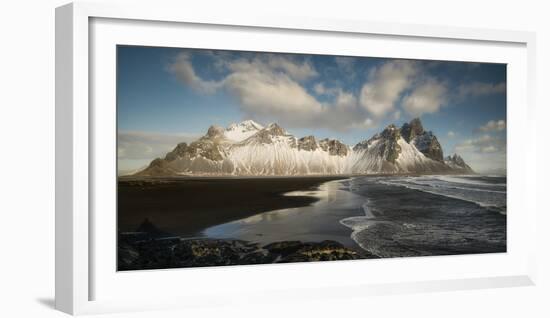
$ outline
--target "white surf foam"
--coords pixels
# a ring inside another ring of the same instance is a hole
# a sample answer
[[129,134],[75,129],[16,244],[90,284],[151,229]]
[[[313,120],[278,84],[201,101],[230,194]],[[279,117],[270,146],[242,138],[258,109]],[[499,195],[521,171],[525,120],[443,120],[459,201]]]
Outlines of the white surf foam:
[[375,215],[374,215],[369,207],[369,200],[362,204],[362,208],[366,216],[360,216],[350,217],[340,220],[341,224],[353,230],[350,236],[361,248],[370,253],[377,256],[382,257],[380,251],[366,241],[360,239],[359,235],[373,226],[380,223],[390,223],[392,222],[381,220],[377,220]]

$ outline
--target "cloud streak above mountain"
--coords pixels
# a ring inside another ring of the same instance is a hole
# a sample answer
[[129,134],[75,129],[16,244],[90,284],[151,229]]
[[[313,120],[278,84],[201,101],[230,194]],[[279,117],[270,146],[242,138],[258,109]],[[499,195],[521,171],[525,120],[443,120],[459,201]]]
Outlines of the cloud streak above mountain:
[[319,94],[330,94],[333,100],[327,101],[321,101],[300,83],[315,78],[318,74],[310,63],[295,61],[289,58],[273,55],[258,56],[247,59],[243,58],[225,62],[224,67],[228,70],[228,74],[222,79],[216,82],[204,80],[197,75],[188,56],[184,54],[177,59],[169,68],[180,81],[198,91],[206,93],[213,93],[220,89],[224,89],[237,98],[241,109],[248,117],[263,121],[275,120],[288,127],[318,127],[320,122],[335,130],[346,130],[352,128],[367,128],[372,122],[369,118],[369,114],[359,105],[357,99],[352,93],[344,91],[340,88],[326,88],[320,82],[315,91]]
[[503,82],[499,83],[471,82],[473,83],[463,84],[458,87],[458,95],[462,98],[469,96],[481,96],[495,94],[506,93],[506,83]]
[[466,152],[487,153],[506,152],[506,140],[499,136],[493,136],[486,134],[477,138],[467,139],[460,143],[455,147],[456,152]]
[[485,124],[479,127],[478,130],[482,132],[493,132],[502,131],[506,129],[506,124],[505,120],[500,119],[502,120],[491,120],[489,121]]
[[454,151],[456,153],[460,153],[462,157],[470,163],[477,172],[482,173],[499,169],[505,172],[506,164],[506,141],[505,137],[486,134],[474,138],[470,138],[462,141],[455,146]]
[[[365,80],[357,90],[344,90],[341,85],[319,81],[320,73],[309,59],[298,59],[291,55],[265,54],[249,54],[234,58],[229,55],[214,55],[216,68],[223,74],[218,80],[206,79],[198,75],[194,66],[192,56],[186,52],[179,54],[169,68],[178,80],[198,92],[205,94],[213,94],[223,90],[235,97],[245,117],[263,121],[276,121],[290,128],[314,128],[322,124],[327,128],[337,131],[345,131],[351,129],[366,129],[376,126],[382,121],[389,118],[396,120],[401,117],[402,111],[410,116],[437,113],[457,95],[461,98],[499,93],[505,90],[505,85],[479,82],[460,85],[457,91],[451,93],[446,82],[426,72],[424,64],[418,61],[408,60],[388,60],[373,67],[364,76]],[[352,78],[356,77],[356,57],[334,57],[335,65]]]
[[203,93],[209,94],[213,93],[222,86],[222,83],[214,81],[206,81],[197,76],[190,60],[190,54],[186,53],[180,53],[176,58],[175,63],[171,64],[169,68],[170,70],[181,82],[190,86],[194,89]]
[[[398,105],[405,91],[415,88],[403,101],[403,107],[408,113],[416,115],[436,112],[445,100],[446,88],[434,79],[428,78],[426,82],[420,84],[415,87],[415,76],[421,72],[417,62],[405,60],[391,60],[371,70],[366,81],[358,94],[318,82],[309,90],[302,82],[314,80],[320,73],[307,61],[297,61],[290,58],[273,54],[225,60],[220,63],[227,71],[226,76],[217,81],[205,80],[196,74],[190,56],[186,53],[181,53],[169,68],[181,82],[202,93],[212,94],[223,89],[237,98],[241,109],[248,117],[263,121],[275,120],[288,127],[317,127],[320,123],[333,130],[364,129],[373,127],[390,113],[394,119],[401,117]],[[355,58],[337,58],[335,63],[351,72]]]
[[395,108],[395,105],[403,92],[412,85],[414,77],[419,71],[416,63],[412,61],[400,60],[386,62],[381,66],[372,70],[369,75],[369,80],[363,86],[361,90],[360,102],[362,107],[378,118],[384,116]]
[[433,79],[428,79],[427,81],[419,85],[409,94],[404,97],[403,102],[403,108],[410,114],[414,116],[419,116],[425,113],[435,113],[439,111],[442,106],[447,102],[447,88],[444,84]]

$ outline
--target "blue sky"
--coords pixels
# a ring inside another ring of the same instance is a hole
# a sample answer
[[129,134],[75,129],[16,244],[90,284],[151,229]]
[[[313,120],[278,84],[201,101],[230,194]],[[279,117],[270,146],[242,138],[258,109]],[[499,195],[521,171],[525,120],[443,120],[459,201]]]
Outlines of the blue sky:
[[204,134],[210,125],[227,126],[232,123],[252,119],[262,124],[276,122],[298,137],[312,134],[319,137],[337,138],[351,146],[370,137],[392,123],[399,126],[415,117],[420,117],[426,129],[434,132],[442,145],[446,155],[457,152],[477,170],[486,171],[505,168],[506,134],[506,65],[500,64],[407,60],[363,57],[346,57],[268,53],[125,46],[118,46],[117,99],[120,170],[132,170],[147,164],[151,159],[163,155],[179,141],[191,141]]

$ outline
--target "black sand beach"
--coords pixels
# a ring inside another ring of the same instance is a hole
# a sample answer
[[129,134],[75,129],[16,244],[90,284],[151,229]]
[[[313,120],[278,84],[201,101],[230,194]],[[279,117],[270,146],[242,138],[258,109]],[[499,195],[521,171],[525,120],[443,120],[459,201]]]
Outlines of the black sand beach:
[[309,196],[283,196],[286,192],[314,190],[321,184],[327,181],[340,179],[344,177],[332,176],[331,177],[243,178],[176,177],[172,178],[119,178],[118,185],[118,228],[120,232],[134,232],[144,220],[148,219],[161,230],[183,237],[190,237],[198,235],[202,230],[212,226],[248,217],[259,213],[281,209],[306,206],[319,199]]

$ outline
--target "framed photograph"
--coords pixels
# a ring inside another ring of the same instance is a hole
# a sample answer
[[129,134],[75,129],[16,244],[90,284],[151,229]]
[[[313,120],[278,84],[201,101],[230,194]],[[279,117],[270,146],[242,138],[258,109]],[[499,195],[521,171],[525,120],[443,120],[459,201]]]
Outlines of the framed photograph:
[[122,10],[113,5],[71,4],[56,10],[56,309],[73,314],[223,304],[250,301],[279,303],[295,299],[314,299],[408,292],[520,286],[534,284],[534,193],[527,190],[537,174],[528,159],[535,156],[534,140],[522,137],[533,131],[534,39],[533,33],[329,20],[300,20],[283,17],[209,16],[176,8],[133,7]]

